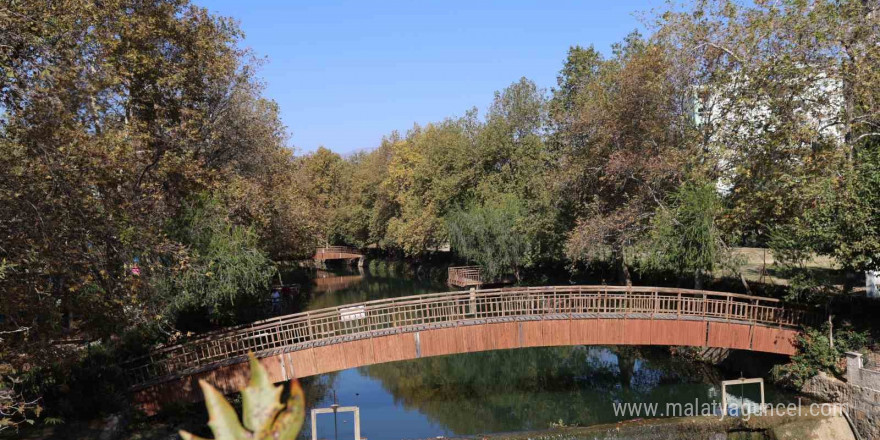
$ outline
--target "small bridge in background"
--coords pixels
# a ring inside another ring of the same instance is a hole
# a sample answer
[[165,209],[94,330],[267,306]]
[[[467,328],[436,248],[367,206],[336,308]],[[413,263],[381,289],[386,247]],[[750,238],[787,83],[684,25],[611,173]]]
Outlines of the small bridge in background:
[[498,286],[513,283],[513,279],[509,277],[494,279],[486,279],[480,266],[459,266],[457,267],[448,267],[448,273],[447,284],[455,287],[474,288],[478,288],[488,286]]
[[137,402],[147,412],[156,412],[164,402],[201,400],[197,379],[205,379],[224,392],[235,392],[245,385],[249,374],[245,354],[255,352],[275,382],[373,364],[449,354],[543,346],[586,345],[661,345],[729,348],[791,355],[796,352],[795,340],[800,326],[815,318],[809,312],[783,307],[779,300],[731,293],[669,288],[608,286],[550,286],[521,288],[471,290],[377,300],[288,315],[210,333],[187,343],[154,349],[149,355],[124,364]]
[[461,266],[459,267],[449,267],[447,283],[450,285],[457,287],[467,287],[480,286],[484,283],[482,275],[482,269],[478,266]]
[[359,250],[355,248],[346,246],[329,246],[317,248],[313,259],[316,261],[322,261],[344,259],[351,260],[364,258],[364,254]]

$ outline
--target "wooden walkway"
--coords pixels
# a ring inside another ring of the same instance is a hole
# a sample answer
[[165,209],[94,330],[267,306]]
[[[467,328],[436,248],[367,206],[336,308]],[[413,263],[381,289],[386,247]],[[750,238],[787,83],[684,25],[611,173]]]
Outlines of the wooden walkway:
[[235,391],[247,380],[246,353],[255,352],[278,381],[377,363],[445,354],[536,346],[569,345],[682,345],[741,349],[793,355],[799,326],[816,318],[806,311],[786,308],[776,299],[718,292],[649,287],[589,286],[553,286],[452,292],[369,301],[279,317],[208,334],[184,344],[157,348],[148,356],[127,362],[124,366],[138,402],[147,410],[156,410],[163,401],[200,398],[196,379],[205,378],[224,391]]
[[329,246],[317,248],[313,259],[316,261],[321,261],[341,259],[359,259],[364,257],[364,254],[359,250],[355,248],[346,246]]

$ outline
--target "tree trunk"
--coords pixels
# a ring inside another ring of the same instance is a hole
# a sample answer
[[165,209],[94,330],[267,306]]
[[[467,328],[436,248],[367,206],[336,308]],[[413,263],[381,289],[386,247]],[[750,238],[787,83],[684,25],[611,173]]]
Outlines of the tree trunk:
[[623,249],[616,249],[613,254],[612,254],[614,258],[613,263],[617,266],[618,274],[618,283],[628,286],[632,285],[631,275],[628,267],[626,263],[626,258]]
[[635,373],[635,366],[637,358],[632,353],[626,352],[618,352],[617,355],[618,365],[621,381],[621,385],[626,389],[630,389],[632,380]]
[[624,259],[620,259],[620,265],[619,282],[623,283],[627,286],[631,286],[632,284],[631,274],[629,269]]
[[829,331],[829,344],[831,349],[834,349],[834,345],[833,326],[833,317],[834,316],[829,313],[828,317]]
[[741,282],[746,290],[746,291],[748,294],[752,294],[752,292],[748,283],[743,273],[739,273]]

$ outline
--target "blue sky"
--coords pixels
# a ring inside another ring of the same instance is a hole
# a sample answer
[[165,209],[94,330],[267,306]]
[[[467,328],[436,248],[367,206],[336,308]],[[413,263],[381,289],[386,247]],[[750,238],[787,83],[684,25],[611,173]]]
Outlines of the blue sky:
[[265,94],[279,103],[283,120],[292,134],[291,143],[299,153],[311,151],[322,145],[342,154],[376,147],[384,136],[394,130],[404,132],[415,123],[423,124],[460,114],[475,106],[482,111],[490,104],[494,92],[525,76],[547,89],[555,85],[556,77],[570,45],[591,45],[608,54],[611,45],[633,30],[642,27],[636,13],[661,5],[657,2],[593,1],[368,1],[194,0],[212,12],[238,19],[246,35],[243,45],[269,61],[259,71],[267,86]]

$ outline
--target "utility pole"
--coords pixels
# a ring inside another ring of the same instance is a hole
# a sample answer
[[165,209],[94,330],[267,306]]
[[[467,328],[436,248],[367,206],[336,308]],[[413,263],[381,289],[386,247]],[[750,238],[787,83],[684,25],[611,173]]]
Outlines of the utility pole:
[[337,418],[338,410],[339,406],[336,392],[337,391],[333,390],[334,402],[331,406],[333,411],[334,419],[334,440],[338,440],[338,425]]

